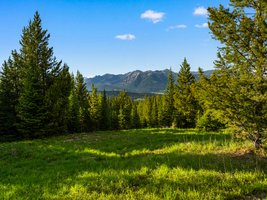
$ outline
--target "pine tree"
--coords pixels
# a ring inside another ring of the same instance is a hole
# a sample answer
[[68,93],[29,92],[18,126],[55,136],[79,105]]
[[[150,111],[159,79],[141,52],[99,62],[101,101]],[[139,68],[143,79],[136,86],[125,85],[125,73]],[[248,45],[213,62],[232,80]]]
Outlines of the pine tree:
[[103,93],[100,98],[101,113],[101,117],[100,128],[102,130],[106,130],[110,129],[110,111],[108,103],[108,100],[106,95],[106,91],[104,89]]
[[204,74],[203,70],[200,67],[198,70],[199,81],[195,84],[194,98],[195,97],[198,102],[198,106],[197,119],[196,127],[199,129],[203,129],[206,131],[215,131],[221,128],[224,128],[224,124],[221,122],[220,118],[220,114],[221,113],[216,110],[211,108],[210,102],[208,101],[209,97],[209,93],[212,91],[211,86],[210,88],[212,82],[211,81],[213,78],[208,79]]
[[69,73],[69,67],[65,64],[64,66],[58,74],[52,85],[47,89],[46,93],[46,97],[45,101],[46,107],[52,109],[50,110],[52,111],[48,112],[49,119],[47,127],[48,127],[46,131],[50,134],[54,134],[63,133],[67,131],[68,113],[69,106],[69,102],[68,98],[70,95],[71,81],[71,77]]
[[17,133],[16,125],[17,121],[16,111],[16,107],[18,103],[20,87],[19,82],[19,76],[20,76],[18,68],[18,55],[16,51],[12,51],[12,57],[9,58],[7,62],[6,60],[3,65],[2,70],[0,77],[0,132],[4,135],[16,135]]
[[171,126],[172,123],[174,118],[174,86],[173,73],[171,69],[170,70],[168,76],[168,83],[164,96],[164,105],[163,120],[164,118],[163,125],[166,126]]
[[124,112],[122,105],[119,110],[119,111],[118,119],[119,129],[123,130],[121,129],[127,129],[127,123],[125,111]]
[[177,79],[177,86],[175,91],[174,106],[176,110],[176,117],[175,122],[178,127],[189,128],[193,127],[195,126],[195,122],[197,110],[197,103],[193,95],[192,90],[192,85],[195,81],[195,77],[191,74],[190,70],[190,66],[187,61],[185,57],[184,60],[179,71]]
[[163,112],[164,113],[163,98],[163,97],[158,95],[156,96],[156,100],[158,107],[158,115],[157,115],[158,117],[157,122],[158,120],[158,125],[159,127],[163,127],[164,125],[164,116]]
[[137,107],[135,103],[132,105],[131,116],[131,128],[140,128],[140,119],[137,111]]
[[80,127],[80,131],[82,132],[91,130],[90,129],[91,122],[89,108],[89,103],[88,99],[89,95],[87,90],[86,85],[84,81],[84,77],[82,75],[79,71],[77,71],[75,85],[75,90],[78,101],[79,109]]
[[[62,104],[67,95],[70,88],[65,87],[71,85],[61,79],[65,76],[67,81],[68,72],[61,67],[61,62],[58,62],[53,55],[53,48],[49,47],[49,43],[48,43],[50,36],[47,31],[42,29],[40,16],[36,11],[33,21],[30,21],[28,26],[23,29],[22,37],[20,42],[21,46],[19,55],[21,60],[21,65],[20,69],[21,79],[20,78],[21,90],[17,109],[17,115],[19,119],[17,126],[18,130],[26,136],[31,137],[37,135],[41,135],[49,133],[52,129],[59,130],[62,125],[61,122],[57,123],[55,117],[59,111],[54,105],[60,105],[64,106],[60,109],[66,110],[67,104]],[[64,91],[64,96],[62,92],[60,98],[56,98],[56,94],[50,90]],[[51,104],[52,100],[54,104]]]
[[[131,123],[131,116],[132,102],[131,98],[127,95],[125,91],[123,91],[119,93],[118,97],[119,113],[118,120],[119,118],[119,125],[121,129],[129,129],[131,126],[130,121]],[[124,123],[125,122],[127,123]]]
[[46,113],[44,105],[44,97],[41,95],[42,91],[41,84],[39,81],[39,73],[38,69],[34,66],[29,66],[27,70],[27,74],[23,78],[23,86],[21,94],[19,98],[19,101],[17,109],[17,115],[19,119],[17,126],[18,130],[22,133],[24,137],[30,138],[42,135],[44,131],[44,126],[46,117]]
[[[209,26],[214,38],[220,41],[224,45],[219,49],[218,58],[216,65],[217,70],[212,78],[211,90],[209,100],[212,108],[216,109],[222,113],[224,121],[239,135],[243,135],[253,141],[256,149],[260,148],[262,144],[262,138],[267,126],[267,48],[266,44],[267,32],[266,14],[267,6],[267,2],[263,0],[231,0],[231,9],[222,7],[222,5],[218,8],[209,8]],[[251,13],[246,13],[248,8]]]
[[120,107],[119,103],[118,102],[118,98],[116,97],[112,97],[109,102],[110,112],[110,119],[111,129],[114,130],[118,130],[119,128],[118,118]]
[[71,78],[71,90],[69,98],[68,118],[68,123],[67,121],[68,128],[68,132],[69,130],[72,134],[73,133],[77,132],[76,133],[80,132],[80,121],[79,104],[77,94],[76,92],[75,81],[74,75],[72,73]]
[[89,106],[90,116],[92,124],[92,129],[94,130],[98,130],[100,129],[101,115],[101,106],[99,100],[98,94],[97,93],[97,89],[92,84],[91,93],[91,94],[89,98]]
[[156,97],[152,97],[151,99],[152,103],[151,120],[152,127],[158,127],[159,123],[158,122],[158,106],[157,102]]

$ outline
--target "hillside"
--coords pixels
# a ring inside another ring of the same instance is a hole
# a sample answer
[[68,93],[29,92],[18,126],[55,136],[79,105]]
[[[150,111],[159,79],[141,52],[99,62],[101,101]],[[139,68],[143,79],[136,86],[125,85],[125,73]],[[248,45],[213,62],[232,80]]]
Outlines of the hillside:
[[[164,70],[150,71],[142,71],[138,70],[124,74],[115,75],[113,74],[107,74],[100,76],[96,76],[92,78],[86,78],[85,81],[87,85],[88,90],[91,90],[92,83],[100,91],[106,90],[107,91],[120,91],[125,90],[129,92],[138,93],[161,93],[165,91],[167,84],[169,69]],[[209,70],[204,72],[207,77],[209,77],[213,70]],[[191,73],[198,79],[197,71]],[[177,76],[177,73],[173,73],[175,80]]]

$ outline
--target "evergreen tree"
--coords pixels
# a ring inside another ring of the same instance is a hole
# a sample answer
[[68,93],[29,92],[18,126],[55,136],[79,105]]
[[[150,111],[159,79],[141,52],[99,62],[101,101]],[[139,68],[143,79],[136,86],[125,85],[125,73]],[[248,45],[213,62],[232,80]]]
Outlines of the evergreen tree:
[[47,89],[46,94],[45,102],[46,108],[50,108],[50,112],[48,112],[48,116],[49,118],[46,131],[50,134],[55,134],[67,132],[68,128],[67,121],[68,123],[68,117],[69,101],[68,97],[70,96],[71,82],[71,77],[69,73],[69,67],[65,64],[61,70],[57,75],[57,76],[53,82],[53,84]]
[[199,108],[198,106],[197,120],[196,127],[200,129],[204,129],[206,131],[215,131],[221,128],[225,128],[219,117],[220,116],[218,111],[214,109],[211,109],[210,103],[208,100],[208,96],[211,90],[212,90],[210,87],[211,83],[211,79],[208,79],[204,74],[203,70],[199,67],[198,72],[199,80],[195,85],[194,97],[197,99]]
[[119,113],[118,120],[119,118],[119,125],[121,129],[129,129],[131,126],[130,121],[131,123],[131,116],[132,102],[131,98],[127,95],[125,91],[123,91],[119,93],[118,97]]
[[158,125],[158,106],[157,102],[156,97],[152,97],[151,99],[152,103],[151,120],[152,127],[158,127],[159,123]]
[[68,119],[68,129],[71,133],[80,132],[80,121],[79,104],[77,94],[76,92],[75,81],[74,75],[72,73],[71,78],[71,90],[69,98],[69,102]]
[[46,111],[44,105],[44,97],[41,95],[42,93],[41,83],[39,81],[39,72],[37,67],[33,66],[29,66],[27,70],[27,74],[24,75],[23,80],[23,86],[21,94],[19,98],[19,101],[17,109],[17,115],[19,119],[17,126],[18,130],[22,133],[24,137],[30,138],[38,136],[41,136],[44,131],[44,127],[46,116]]
[[157,122],[158,120],[158,125],[159,127],[163,127],[164,125],[164,116],[163,112],[164,113],[163,98],[162,96],[157,95],[156,97],[156,101],[158,108],[158,112],[157,116],[158,116]]
[[175,86],[173,78],[173,73],[171,69],[170,70],[168,76],[168,82],[166,90],[164,96],[164,105],[163,120],[164,118],[163,125],[166,126],[171,126],[172,123],[174,118],[174,86]]
[[118,102],[118,98],[116,97],[112,97],[114,98],[111,98],[109,102],[110,112],[110,116],[111,128],[112,130],[116,130],[119,129],[118,117],[120,108],[120,106]]
[[101,106],[99,100],[98,94],[97,93],[97,89],[92,84],[91,93],[91,94],[89,98],[89,106],[90,116],[92,124],[92,129],[94,130],[98,130],[100,129],[101,115]]
[[110,111],[108,103],[108,100],[106,95],[106,91],[104,90],[102,95],[101,96],[100,102],[101,110],[101,117],[102,115],[101,119],[100,128],[102,130],[106,130],[110,129]]
[[118,120],[119,128],[119,129],[123,130],[121,129],[127,129],[128,125],[127,127],[127,123],[125,111],[124,112],[122,105],[119,110]]
[[137,107],[135,103],[132,105],[131,116],[131,128],[140,128],[140,119],[137,111]]
[[190,66],[187,61],[185,57],[184,60],[179,71],[177,79],[177,86],[175,92],[174,104],[177,114],[176,112],[176,117],[175,122],[178,127],[189,128],[190,126],[190,128],[195,126],[195,122],[197,110],[197,103],[193,95],[192,90],[192,85],[195,81],[195,77],[191,74],[190,70]]
[[80,130],[81,132],[88,131],[90,130],[90,126],[91,122],[90,118],[89,105],[88,97],[89,95],[87,90],[86,85],[84,81],[84,77],[82,75],[79,71],[77,71],[75,85],[75,90],[78,101],[79,109],[80,126]]
[[[217,69],[212,79],[210,94],[208,99],[212,108],[216,109],[222,113],[224,121],[237,133],[246,137],[253,141],[256,149],[260,148],[262,144],[262,138],[267,126],[267,48],[266,44],[267,32],[266,14],[267,6],[267,2],[263,0],[231,0],[231,9],[222,7],[222,5],[218,8],[209,8],[209,26],[214,38],[220,41],[224,45],[219,49],[218,58],[216,65]],[[245,13],[248,8],[253,14]]]
[[15,126],[17,122],[16,111],[16,107],[18,103],[19,93],[20,88],[19,83],[18,59],[18,55],[16,51],[12,51],[12,58],[9,58],[7,62],[6,60],[3,65],[2,70],[0,77],[0,132],[5,135],[14,135],[17,133],[16,126]]
[[[30,21],[28,26],[23,29],[22,37],[20,42],[21,46],[19,55],[21,60],[20,72],[21,76],[20,80],[21,88],[19,100],[17,108],[17,115],[19,119],[17,126],[20,132],[25,134],[25,136],[31,137],[35,135],[45,134],[54,129],[59,130],[57,126],[61,126],[61,123],[55,123],[57,120],[50,117],[58,115],[52,112],[58,112],[54,105],[60,104],[63,106],[63,111],[68,105],[59,103],[65,100],[61,99],[67,97],[62,94],[60,98],[54,99],[56,94],[52,95],[51,90],[65,91],[65,95],[69,93],[65,90],[66,85],[59,84],[57,79],[61,80],[63,74],[66,74],[66,69],[62,69],[61,62],[57,62],[56,58],[53,55],[53,48],[50,48],[48,43],[50,36],[47,31],[42,29],[40,16],[36,11],[33,21]],[[54,101],[54,104],[48,103]]]

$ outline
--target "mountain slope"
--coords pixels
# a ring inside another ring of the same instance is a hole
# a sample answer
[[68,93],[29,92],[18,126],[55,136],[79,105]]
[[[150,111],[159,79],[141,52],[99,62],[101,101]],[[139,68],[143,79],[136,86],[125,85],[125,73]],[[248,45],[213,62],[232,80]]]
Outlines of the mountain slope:
[[[142,93],[161,93],[165,91],[167,85],[169,69],[165,69],[167,70],[147,71],[143,72],[143,71],[138,70],[126,73],[127,74],[112,75],[114,74],[107,74],[100,76],[96,76],[92,78],[85,78],[86,83],[88,90],[91,90],[92,83],[99,91],[107,90],[105,91],[119,91],[124,90],[129,92]],[[204,72],[207,77],[209,77],[213,70],[209,70]],[[196,71],[191,73],[198,79]],[[174,77],[176,81],[177,73],[173,73]]]

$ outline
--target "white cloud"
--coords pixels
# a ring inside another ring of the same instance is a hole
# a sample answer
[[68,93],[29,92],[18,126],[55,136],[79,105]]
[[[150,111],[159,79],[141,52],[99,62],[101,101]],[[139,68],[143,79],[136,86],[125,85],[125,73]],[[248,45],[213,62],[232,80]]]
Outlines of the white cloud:
[[195,27],[198,28],[208,28],[208,23],[205,23],[201,24],[196,24]]
[[203,7],[199,7],[195,8],[195,9],[193,14],[197,16],[206,16],[208,13],[207,9]]
[[179,29],[183,29],[187,28],[187,26],[183,24],[178,24],[180,25],[176,25],[168,27],[167,31],[168,30]]
[[157,23],[161,21],[162,21],[162,20],[164,17],[165,13],[161,12],[157,12],[152,10],[148,10],[146,11],[143,13],[142,13],[140,17],[143,19],[144,19],[154,22],[152,23]]
[[174,29],[183,28],[187,28],[187,26],[183,24],[177,24],[179,25],[171,26],[167,29]]
[[130,40],[128,41],[136,39],[136,36],[132,34],[123,34],[121,35],[116,35],[115,37],[116,39],[125,40]]

